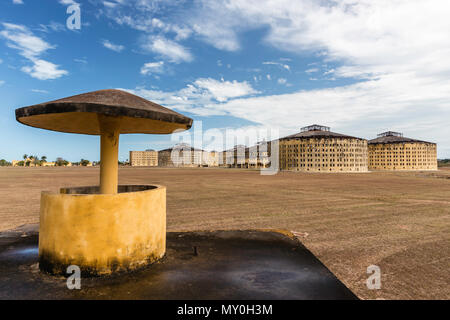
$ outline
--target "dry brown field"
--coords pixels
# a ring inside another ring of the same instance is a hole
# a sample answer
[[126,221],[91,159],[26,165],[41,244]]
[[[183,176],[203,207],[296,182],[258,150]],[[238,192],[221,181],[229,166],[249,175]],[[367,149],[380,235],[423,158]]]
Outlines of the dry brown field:
[[[436,172],[392,172],[343,174],[309,173],[281,173],[271,176],[263,176],[253,170],[208,168],[199,169],[130,168],[120,168],[119,179],[120,184],[161,184],[167,186],[167,226],[169,231],[266,228],[284,229],[296,232],[303,244],[313,252],[324,264],[361,299],[450,299],[450,168],[443,168]],[[71,186],[96,185],[98,181],[99,169],[86,167],[72,168],[49,168],[0,168],[0,231],[39,221],[39,199],[41,190],[57,191],[60,187]],[[365,270],[372,264],[380,266],[382,275],[382,290],[368,290],[365,284],[368,275]]]

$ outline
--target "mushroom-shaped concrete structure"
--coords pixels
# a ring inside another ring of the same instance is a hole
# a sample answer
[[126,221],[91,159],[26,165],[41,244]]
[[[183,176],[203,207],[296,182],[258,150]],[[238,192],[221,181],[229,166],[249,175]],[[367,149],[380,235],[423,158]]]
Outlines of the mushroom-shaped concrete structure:
[[22,108],[16,109],[16,119],[22,123],[34,127],[63,132],[96,135],[101,135],[101,160],[100,189],[101,193],[117,193],[118,142],[120,133],[132,133],[165,134],[171,133],[178,129],[185,130],[191,127],[193,120],[169,109],[124,91],[116,90],[100,90],[93,92],[87,93],[40,104]]
[[178,130],[185,130],[191,127],[193,120],[171,110],[127,92],[116,90],[101,90],[49,102],[17,109],[16,118],[19,122],[34,127],[57,131],[101,136],[100,188],[96,187],[70,188],[62,189],[60,194],[42,193],[41,200],[39,251],[41,269],[53,273],[65,273],[65,268],[69,265],[79,265],[84,273],[99,274],[107,274],[115,271],[133,269],[146,263],[154,261],[163,256],[165,252],[165,188],[160,186],[118,186],[118,149],[120,133],[168,134]]

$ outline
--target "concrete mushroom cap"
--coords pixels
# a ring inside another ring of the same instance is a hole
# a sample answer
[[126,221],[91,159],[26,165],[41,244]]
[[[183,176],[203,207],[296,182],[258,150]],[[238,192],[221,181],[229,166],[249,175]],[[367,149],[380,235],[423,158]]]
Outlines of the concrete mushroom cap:
[[100,90],[22,108],[16,109],[16,120],[23,124],[44,129],[63,132],[96,135],[100,135],[100,127],[98,115],[102,115],[120,118],[120,133],[134,133],[165,134],[172,133],[176,130],[186,130],[192,126],[192,119],[162,106],[127,92],[119,90]]

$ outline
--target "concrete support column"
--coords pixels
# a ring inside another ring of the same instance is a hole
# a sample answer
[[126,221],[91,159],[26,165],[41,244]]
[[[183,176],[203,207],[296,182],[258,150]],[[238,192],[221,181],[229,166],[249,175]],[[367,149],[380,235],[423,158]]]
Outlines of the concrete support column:
[[120,117],[111,117],[99,114],[98,118],[100,126],[101,135],[100,140],[101,149],[100,162],[100,194],[116,194],[118,190],[118,153],[120,129]]

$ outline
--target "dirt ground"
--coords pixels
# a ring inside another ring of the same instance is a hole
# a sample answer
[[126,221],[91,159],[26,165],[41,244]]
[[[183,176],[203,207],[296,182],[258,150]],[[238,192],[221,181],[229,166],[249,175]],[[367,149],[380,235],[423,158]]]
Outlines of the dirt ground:
[[[263,176],[253,170],[208,168],[197,169],[133,168],[120,168],[119,179],[120,184],[161,184],[167,186],[167,225],[169,231],[184,231],[222,229],[274,228],[294,231],[305,245],[342,281],[359,297],[365,299],[450,299],[450,167],[436,172],[374,173],[345,174],[281,173],[271,176]],[[0,168],[0,230],[5,230],[29,223],[39,223],[39,199],[41,190],[57,191],[60,187],[94,185],[98,183],[99,169],[86,167],[74,168]],[[366,284],[368,265],[380,266],[382,286],[380,290],[368,290]]]

